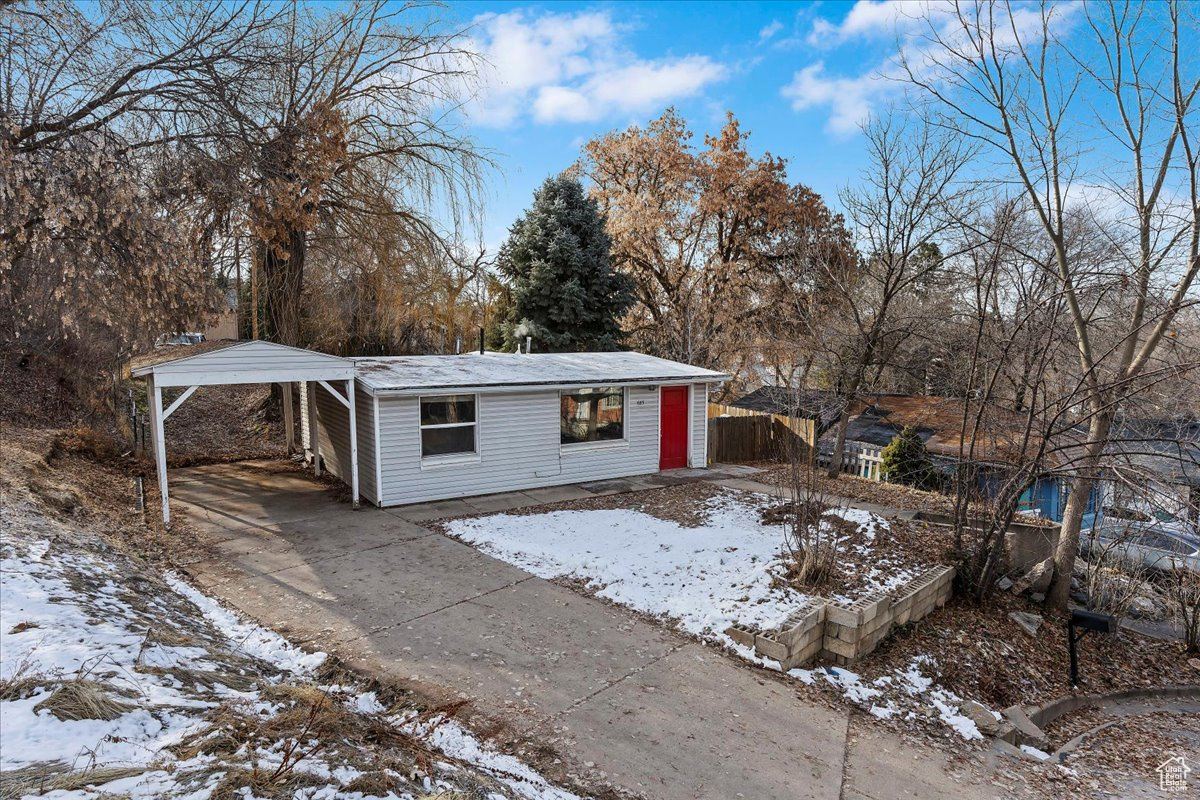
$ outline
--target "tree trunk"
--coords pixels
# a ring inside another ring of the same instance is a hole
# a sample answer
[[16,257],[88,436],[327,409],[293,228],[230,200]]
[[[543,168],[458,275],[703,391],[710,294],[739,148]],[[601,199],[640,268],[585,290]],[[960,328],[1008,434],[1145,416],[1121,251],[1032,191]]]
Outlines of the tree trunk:
[[293,346],[301,346],[301,321],[303,280],[306,251],[306,233],[301,229],[292,229],[283,241],[277,246],[262,242],[262,285],[265,292],[266,329],[264,338],[282,344]]
[[827,472],[828,478],[835,479],[840,475],[843,459],[843,452],[849,420],[851,413],[851,400],[847,396],[844,407],[840,413],[836,426],[835,439]]
[[1105,446],[1108,441],[1114,413],[1106,410],[1095,415],[1090,422],[1083,456],[1076,467],[1076,475],[1072,481],[1054,557],[1054,578],[1047,597],[1047,605],[1063,611],[1067,607],[1082,525],[1090,494],[1096,482],[1097,471]]

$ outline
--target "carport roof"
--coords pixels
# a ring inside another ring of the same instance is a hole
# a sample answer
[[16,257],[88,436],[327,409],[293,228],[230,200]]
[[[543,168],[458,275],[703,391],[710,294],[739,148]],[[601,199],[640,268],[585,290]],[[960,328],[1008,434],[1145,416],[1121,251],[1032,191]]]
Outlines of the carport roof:
[[161,387],[284,382],[319,380],[349,380],[355,376],[354,364],[351,360],[303,349],[262,341],[245,341],[212,348],[197,353],[186,347],[179,349],[178,356],[161,361],[154,361],[157,352],[134,363],[130,371],[133,377],[153,376],[156,384]]
[[515,387],[604,385],[637,383],[718,382],[728,379],[728,374],[635,352],[561,353],[543,353],[523,354],[489,352],[457,355],[383,357],[354,360],[358,379],[372,392]]

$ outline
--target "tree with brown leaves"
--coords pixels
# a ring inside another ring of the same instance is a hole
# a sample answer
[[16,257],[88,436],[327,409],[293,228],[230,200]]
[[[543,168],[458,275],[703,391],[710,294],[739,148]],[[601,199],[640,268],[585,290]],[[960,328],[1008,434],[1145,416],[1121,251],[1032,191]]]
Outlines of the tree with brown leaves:
[[647,125],[610,133],[588,142],[576,169],[590,181],[590,191],[604,212],[613,245],[613,263],[634,280],[636,302],[625,323],[631,345],[658,355],[710,367],[735,370],[748,364],[745,353],[764,351],[764,332],[779,316],[771,286],[802,287],[812,282],[803,277],[819,271],[810,261],[816,251],[800,245],[814,239],[834,240],[838,258],[850,249],[839,218],[829,212],[819,196],[803,185],[788,183],[785,161],[767,154],[755,159],[748,151],[748,136],[731,113],[718,136],[706,136],[701,151],[691,144],[692,132],[673,109]]

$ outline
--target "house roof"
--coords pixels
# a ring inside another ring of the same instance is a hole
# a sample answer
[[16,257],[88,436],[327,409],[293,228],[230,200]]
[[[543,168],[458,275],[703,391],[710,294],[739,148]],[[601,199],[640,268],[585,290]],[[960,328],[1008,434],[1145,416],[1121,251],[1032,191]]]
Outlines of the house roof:
[[729,378],[727,374],[635,352],[561,353],[472,353],[460,355],[404,356],[353,359],[358,379],[371,391],[390,392],[480,388],[593,385],[681,382],[719,382]]
[[158,386],[179,386],[286,382],[312,380],[346,380],[354,377],[354,365],[351,360],[313,351],[262,341],[229,342],[210,347],[201,345],[160,350],[136,360],[131,366],[131,376],[138,377],[153,375]]
[[745,395],[730,403],[734,407],[795,418],[812,419],[818,421],[818,430],[823,430],[834,423],[841,412],[845,401],[834,392],[822,390],[802,389],[771,385],[761,387]]
[[[936,456],[958,459],[964,441],[961,431],[966,400],[925,395],[875,395],[854,401],[846,435],[847,441],[862,442],[883,448],[907,426],[912,426],[921,437],[930,453]],[[989,403],[982,417],[982,424],[974,440],[973,459],[981,461],[1010,462],[1021,445],[1023,429],[1021,416]],[[970,410],[973,419],[978,410],[976,402]]]

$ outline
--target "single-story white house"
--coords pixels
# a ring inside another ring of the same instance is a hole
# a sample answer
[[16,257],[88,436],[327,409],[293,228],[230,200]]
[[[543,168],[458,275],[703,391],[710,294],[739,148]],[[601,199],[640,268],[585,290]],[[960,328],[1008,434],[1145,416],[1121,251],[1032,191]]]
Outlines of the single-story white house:
[[[166,522],[170,523],[163,421],[200,385],[271,382],[300,386],[302,447],[318,472],[323,468],[350,484],[357,504],[360,495],[380,507],[638,475],[679,468],[707,466],[707,398],[710,387],[727,379],[727,374],[634,352],[545,354],[494,353],[345,359],[256,340],[132,369],[132,375],[148,379],[155,454]],[[164,411],[161,391],[165,386],[190,387]]]

